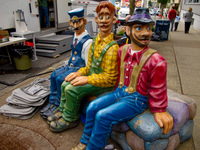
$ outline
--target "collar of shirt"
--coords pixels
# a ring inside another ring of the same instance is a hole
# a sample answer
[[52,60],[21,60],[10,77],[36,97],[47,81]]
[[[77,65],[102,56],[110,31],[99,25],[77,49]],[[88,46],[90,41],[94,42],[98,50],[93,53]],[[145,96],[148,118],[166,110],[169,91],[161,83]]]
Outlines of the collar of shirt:
[[95,41],[96,44],[105,43],[107,44],[111,42],[112,40],[113,42],[113,33],[112,33],[108,36],[105,38],[104,39],[100,37],[99,32]]
[[77,44],[84,36],[88,34],[87,30],[85,30],[81,35],[77,36],[76,36],[74,32],[74,34],[73,45],[75,41],[75,38],[79,39],[77,40]]
[[142,50],[133,54],[132,56],[131,54],[131,44],[128,48],[127,52],[124,58],[124,62],[126,62],[126,61],[130,56],[132,61],[135,59],[138,65],[139,65],[141,58],[143,53],[149,49],[149,47],[147,46]]

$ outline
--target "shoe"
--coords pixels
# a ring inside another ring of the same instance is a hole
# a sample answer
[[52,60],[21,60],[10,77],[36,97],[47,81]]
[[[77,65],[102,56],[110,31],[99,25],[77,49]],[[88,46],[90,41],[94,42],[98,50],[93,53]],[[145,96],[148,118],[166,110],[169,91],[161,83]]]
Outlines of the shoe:
[[49,103],[49,104],[44,107],[40,112],[42,114],[46,111],[53,108],[54,106],[54,105]]
[[62,118],[59,119],[59,120],[51,122],[50,125],[50,130],[54,132],[61,132],[67,129],[69,129],[75,127],[79,124],[79,120],[77,120],[73,122],[68,122],[66,121]]
[[87,145],[80,142],[76,147],[72,148],[72,150],[86,150]]
[[52,107],[54,108],[47,110],[49,111],[44,112],[43,115],[44,118],[49,118],[47,117],[51,116],[59,111],[58,107],[56,106]]
[[53,114],[53,115],[48,117],[47,120],[48,125],[49,124],[53,121],[55,121],[61,118],[62,116],[62,114],[59,110],[57,113]]

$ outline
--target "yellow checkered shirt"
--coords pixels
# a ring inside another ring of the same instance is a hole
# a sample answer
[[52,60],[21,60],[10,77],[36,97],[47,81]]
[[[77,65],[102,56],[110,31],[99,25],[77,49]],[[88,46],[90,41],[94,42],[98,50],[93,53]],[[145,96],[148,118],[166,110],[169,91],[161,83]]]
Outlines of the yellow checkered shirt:
[[[94,86],[101,87],[108,87],[115,86],[115,85],[117,81],[119,71],[118,70],[117,52],[119,48],[120,47],[116,44],[115,44],[108,49],[104,55],[104,56],[101,63],[101,68],[105,71],[99,74],[93,74],[88,76],[88,83]],[[113,42],[113,34],[112,32],[109,36],[103,39],[101,38],[99,34],[98,34],[96,39],[95,41],[94,52],[93,56],[97,59],[98,59],[101,53],[101,52],[107,44],[109,44],[112,40]],[[86,67],[81,68],[78,70],[81,74],[82,75],[88,75],[89,73],[92,61],[91,52],[92,54],[92,44],[91,44],[88,57],[88,62]]]

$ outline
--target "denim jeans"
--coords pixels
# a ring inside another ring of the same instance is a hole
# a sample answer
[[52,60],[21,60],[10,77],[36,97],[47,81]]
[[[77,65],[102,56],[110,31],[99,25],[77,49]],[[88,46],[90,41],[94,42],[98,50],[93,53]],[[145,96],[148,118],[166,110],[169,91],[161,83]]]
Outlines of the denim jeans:
[[41,24],[42,20],[42,17],[45,16],[46,22],[46,27],[49,27],[49,21],[48,8],[47,7],[39,6],[40,22]]
[[173,31],[173,27],[175,19],[170,19],[171,27],[171,31]]
[[80,67],[69,67],[68,65],[65,67],[63,67],[53,72],[50,77],[51,84],[50,87],[51,91],[49,99],[49,103],[54,105],[59,106],[60,102],[61,94],[61,85],[65,79],[66,76],[73,72],[77,72],[78,71]]
[[121,87],[123,88],[118,88],[114,91],[91,102],[89,105],[87,109],[86,116],[86,121],[85,126],[81,140],[82,143],[87,144],[87,150],[99,150],[106,146],[108,137],[110,136],[112,129],[113,125],[118,124],[118,123],[123,121],[127,121],[131,119],[137,115],[145,111],[148,107],[148,101],[147,97],[142,95],[137,92],[130,94],[126,92],[125,93],[126,86]]

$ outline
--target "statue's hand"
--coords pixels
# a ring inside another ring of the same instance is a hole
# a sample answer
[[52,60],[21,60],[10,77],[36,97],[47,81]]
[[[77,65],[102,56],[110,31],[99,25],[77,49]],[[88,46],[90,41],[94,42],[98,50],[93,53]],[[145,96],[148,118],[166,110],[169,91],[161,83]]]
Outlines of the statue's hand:
[[65,77],[65,81],[68,82],[76,78],[77,77],[81,76],[81,73],[79,72],[73,72],[75,73],[70,73],[69,75]]
[[163,131],[164,134],[168,134],[169,133],[173,126],[173,117],[167,112],[162,112],[158,113],[154,113],[154,116],[155,120],[160,127],[163,128],[164,128]]
[[77,77],[73,80],[70,82],[73,86],[82,85],[84,85],[88,83],[88,77],[86,76],[81,76]]

